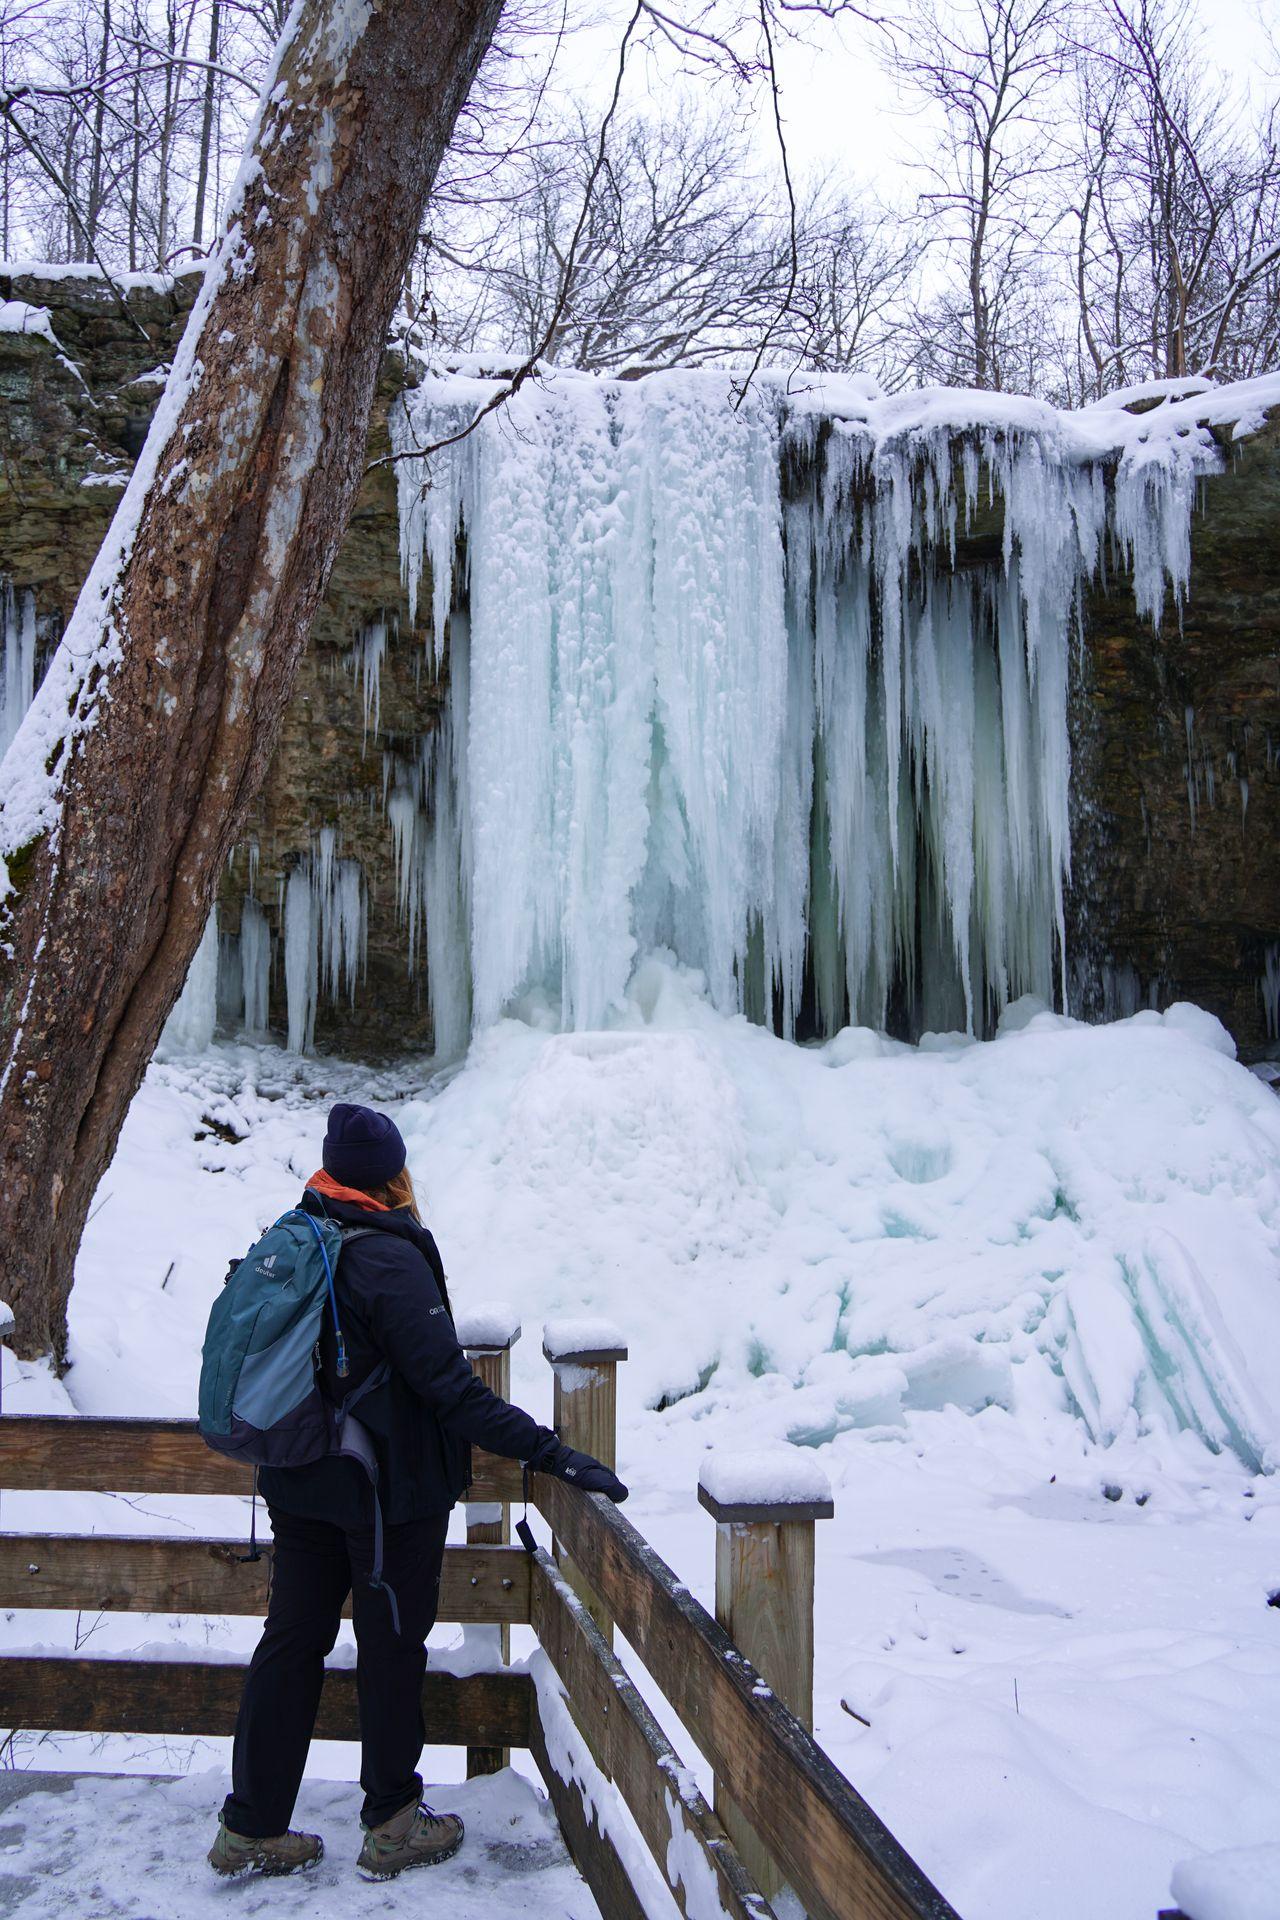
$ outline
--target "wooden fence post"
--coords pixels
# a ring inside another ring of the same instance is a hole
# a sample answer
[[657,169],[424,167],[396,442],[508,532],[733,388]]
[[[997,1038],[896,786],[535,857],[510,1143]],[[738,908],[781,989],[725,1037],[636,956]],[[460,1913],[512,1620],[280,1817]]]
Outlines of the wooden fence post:
[[[710,1450],[701,1469],[698,1500],[716,1519],[716,1618],[771,1691],[813,1732],[815,1521],[835,1514],[828,1480],[811,1453],[782,1448],[770,1452],[735,1455],[728,1450]],[[776,1866],[733,1803],[730,1781],[716,1776],[715,1807],[748,1869],[767,1897],[776,1895],[784,1884]]]
[[[564,1319],[544,1325],[543,1351],[554,1370],[553,1426],[565,1444],[592,1455],[616,1472],[617,1460],[617,1364],[627,1358],[628,1350],[623,1334],[610,1322],[593,1319]],[[555,1557],[568,1581],[581,1598],[611,1646],[613,1622],[607,1610],[577,1572],[557,1541],[554,1546]]]
[[[511,1351],[522,1330],[513,1309],[496,1303],[460,1309],[456,1322],[457,1336],[479,1378],[505,1401],[511,1398]],[[467,1541],[469,1545],[509,1545],[511,1540],[510,1506],[506,1502],[490,1504],[467,1504]],[[469,1747],[467,1751],[467,1778],[493,1773],[511,1764],[508,1748]],[[492,1641],[493,1654],[504,1666],[510,1663],[510,1627],[505,1624],[495,1627],[471,1627],[466,1632]]]

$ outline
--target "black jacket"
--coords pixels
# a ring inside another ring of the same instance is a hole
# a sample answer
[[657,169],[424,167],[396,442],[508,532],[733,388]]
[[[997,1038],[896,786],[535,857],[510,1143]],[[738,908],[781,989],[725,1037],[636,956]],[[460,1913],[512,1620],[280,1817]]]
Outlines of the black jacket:
[[[523,1461],[553,1436],[527,1414],[498,1397],[475,1374],[456,1339],[442,1263],[432,1235],[405,1210],[381,1211],[332,1200],[307,1190],[301,1203],[308,1211],[374,1231],[345,1245],[337,1270],[336,1295],[348,1362],[347,1378],[338,1379],[332,1318],[327,1312],[321,1343],[322,1384],[335,1405],[354,1392],[383,1359],[391,1365],[391,1378],[360,1401],[357,1414],[374,1439],[384,1522],[391,1525],[447,1511],[471,1483],[470,1444]],[[261,1469],[260,1486],[268,1503],[292,1514],[356,1528],[372,1524],[369,1479],[356,1462],[332,1457],[298,1469]]]

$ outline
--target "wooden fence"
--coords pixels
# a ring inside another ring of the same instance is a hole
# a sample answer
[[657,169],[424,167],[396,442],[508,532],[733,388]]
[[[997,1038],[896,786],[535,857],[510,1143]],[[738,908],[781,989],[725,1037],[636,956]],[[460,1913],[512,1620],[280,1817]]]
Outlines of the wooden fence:
[[[767,1888],[789,1883],[813,1920],[958,1920],[950,1906],[811,1737],[813,1526],[818,1509],[800,1505],[718,1513],[717,1621],[701,1606],[617,1508],[545,1476],[531,1476],[532,1498],[554,1533],[553,1555],[509,1546],[509,1505],[520,1497],[521,1473],[511,1463],[478,1453],[469,1501],[468,1544],[446,1549],[439,1617],[494,1628],[498,1660],[505,1660],[510,1626],[530,1625],[564,1695],[554,1700],[523,1665],[458,1676],[428,1669],[422,1699],[429,1743],[466,1746],[470,1772],[487,1771],[514,1747],[532,1751],[572,1853],[608,1920],[646,1920],[650,1911],[625,1864],[617,1826],[576,1765],[565,1765],[563,1730],[547,1716],[566,1713],[591,1766],[626,1806],[680,1912],[705,1914],[708,1876],[728,1920],[772,1920]],[[243,1543],[215,1537],[0,1533],[0,1606],[171,1614],[256,1615],[264,1611],[266,1563],[242,1561]],[[218,1736],[232,1733],[245,1669],[240,1664],[190,1659],[101,1658],[44,1653],[0,1657],[0,1720],[7,1728]],[[0,1417],[0,1488],[189,1495],[248,1494],[249,1473],[205,1448],[192,1420],[11,1415]],[[547,1353],[557,1373],[556,1414],[562,1436],[609,1458],[620,1345],[583,1351],[548,1338]],[[704,1798],[609,1642],[615,1624],[716,1776],[716,1807]],[[316,1737],[358,1739],[353,1670],[327,1671]],[[512,1332],[476,1353],[494,1385],[507,1387]],[[732,1640],[723,1619],[735,1616],[760,1648]]]

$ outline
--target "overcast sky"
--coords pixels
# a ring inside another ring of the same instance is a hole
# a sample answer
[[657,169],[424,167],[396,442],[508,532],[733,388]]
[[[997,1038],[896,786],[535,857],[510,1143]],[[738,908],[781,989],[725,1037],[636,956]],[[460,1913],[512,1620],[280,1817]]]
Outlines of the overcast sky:
[[[885,76],[877,55],[876,31],[856,19],[828,20],[811,15],[804,21],[806,44],[784,45],[778,54],[789,150],[800,173],[834,170],[875,185],[890,199],[910,192],[909,158],[922,130],[918,119],[900,112],[895,88]],[[1200,11],[1219,59],[1239,84],[1275,90],[1275,60],[1261,21],[1278,17],[1280,0],[1199,0]],[[614,80],[617,50],[628,12],[623,0],[601,0],[594,25],[580,28],[567,37],[559,64],[558,85],[605,105]],[[636,61],[628,74],[627,97],[637,103],[676,84],[668,57],[656,69],[653,62]],[[762,158],[771,161],[776,148],[766,114],[757,116]],[[883,11],[892,18],[892,2]]]

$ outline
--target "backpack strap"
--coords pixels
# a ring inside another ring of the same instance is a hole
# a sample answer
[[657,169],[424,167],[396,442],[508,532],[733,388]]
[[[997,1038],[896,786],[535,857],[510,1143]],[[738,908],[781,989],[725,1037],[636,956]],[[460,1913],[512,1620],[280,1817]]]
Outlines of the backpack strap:
[[350,1410],[352,1406],[389,1377],[390,1369],[385,1362],[375,1368],[337,1412],[337,1456],[354,1460],[362,1467],[369,1479],[373,1504],[373,1553],[369,1582],[371,1589],[385,1591],[390,1606],[393,1629],[399,1637],[401,1630],[398,1603],[394,1591],[383,1579],[383,1517],[378,1485],[378,1466],[371,1435],[366,1427]]
[[379,1230],[373,1227],[353,1226],[342,1225],[340,1229],[343,1249],[354,1240],[376,1234]]
[[[383,1581],[383,1517],[378,1485],[377,1461],[369,1431],[354,1414],[353,1408],[368,1395],[384,1385],[391,1377],[391,1366],[384,1359],[375,1366],[356,1389],[345,1397],[337,1411],[337,1452],[339,1456],[355,1460],[369,1477],[373,1504],[374,1542],[369,1584],[372,1589],[385,1591],[390,1606],[393,1628],[398,1637],[401,1631],[398,1604],[394,1590]],[[342,1225],[340,1230],[342,1251],[355,1240],[377,1234],[378,1228]]]

